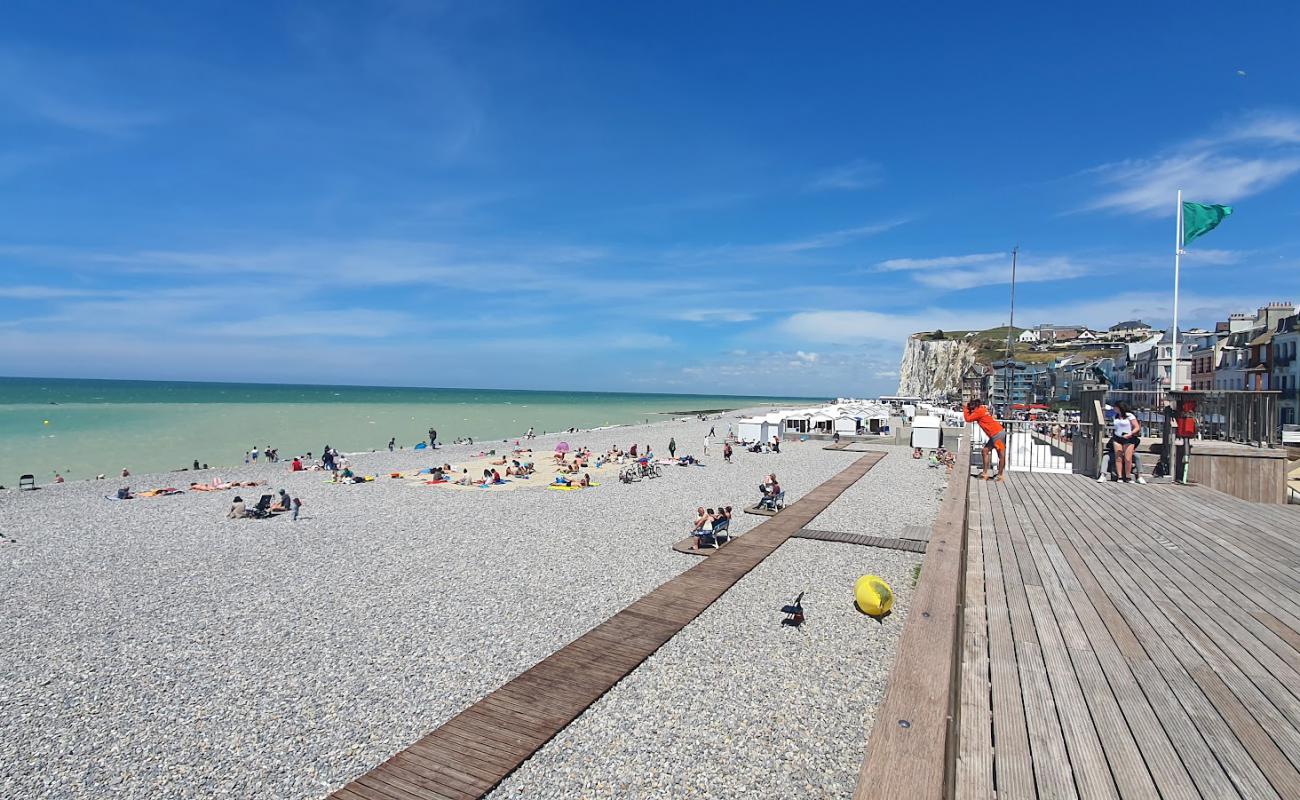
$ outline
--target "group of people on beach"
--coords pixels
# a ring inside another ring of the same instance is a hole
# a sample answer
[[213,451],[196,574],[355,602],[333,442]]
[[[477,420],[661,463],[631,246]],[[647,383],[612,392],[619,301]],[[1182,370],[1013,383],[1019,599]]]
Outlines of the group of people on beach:
[[[244,464],[256,464],[260,456],[264,456],[266,462],[271,463],[275,463],[279,461],[278,454],[278,450],[273,448],[269,444],[262,448],[255,446],[244,453]],[[194,468],[198,470],[197,461]]]
[[716,511],[712,508],[698,507],[691,534],[694,539],[694,543],[690,550],[699,550],[705,540],[710,538],[717,544],[717,535],[723,530],[729,529],[730,522],[732,518],[732,507],[719,504]]

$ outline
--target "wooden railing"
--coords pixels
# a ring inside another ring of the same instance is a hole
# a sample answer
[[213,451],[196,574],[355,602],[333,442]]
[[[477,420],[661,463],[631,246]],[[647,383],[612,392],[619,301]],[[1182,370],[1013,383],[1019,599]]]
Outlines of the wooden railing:
[[873,800],[884,797],[914,800],[942,800],[952,783],[957,725],[958,682],[960,677],[961,605],[964,594],[967,505],[970,476],[970,437],[965,435],[958,448],[957,461],[937,517],[901,637],[887,692],[875,720],[853,800]]

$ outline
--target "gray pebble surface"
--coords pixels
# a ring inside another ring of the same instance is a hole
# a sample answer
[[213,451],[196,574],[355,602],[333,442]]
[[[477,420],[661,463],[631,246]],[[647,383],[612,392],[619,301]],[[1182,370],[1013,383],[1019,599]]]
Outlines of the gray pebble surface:
[[[854,545],[790,539],[502,783],[489,798],[553,798],[849,798],[853,793],[875,711],[883,697],[912,594],[913,571],[922,561],[920,554]],[[848,532],[864,532],[848,521],[873,497],[870,534],[893,535],[906,524],[932,524],[938,508],[932,469],[912,460],[907,448],[883,448],[890,454],[825,510]],[[853,602],[853,584],[863,574],[878,574],[897,594],[893,612],[880,624],[857,611]],[[798,630],[781,625],[780,608],[803,590],[807,622]]]
[[[696,505],[732,504],[737,510],[733,530],[742,535],[764,519],[740,513],[765,473],[775,470],[792,501],[835,474],[859,455],[824,451],[818,442],[788,443],[779,455],[737,452],[734,465],[723,465],[717,440],[703,468],[664,467],[664,478],[627,485],[612,481],[582,492],[459,490],[383,478],[364,485],[333,485],[319,472],[289,473],[286,462],[48,486],[36,492],[0,491],[0,580],[6,604],[0,625],[0,798],[322,797],[697,561],[668,547],[685,535]],[[736,412],[719,421],[679,421],[539,438],[532,445],[542,454],[560,439],[602,451],[612,444],[651,443],[662,453],[671,434],[682,452],[700,454],[702,438],[712,424],[723,434]],[[357,471],[383,473],[460,460],[500,442],[465,447],[352,455]],[[303,519],[227,520],[224,514],[236,492],[249,501],[282,487],[304,500]],[[215,474],[226,480],[265,480],[265,487],[118,502],[103,497],[126,483],[138,489],[210,480]],[[718,650],[730,669],[743,668],[744,653],[732,643]],[[810,679],[800,691],[836,702]],[[659,718],[647,704],[647,722]]]

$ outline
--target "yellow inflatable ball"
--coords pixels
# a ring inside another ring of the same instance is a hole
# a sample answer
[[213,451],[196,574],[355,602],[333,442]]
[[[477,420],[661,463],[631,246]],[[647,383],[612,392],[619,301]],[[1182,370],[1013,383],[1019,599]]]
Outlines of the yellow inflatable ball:
[[854,593],[857,607],[864,613],[875,618],[882,618],[891,611],[894,597],[891,587],[881,578],[875,575],[864,575],[855,582]]

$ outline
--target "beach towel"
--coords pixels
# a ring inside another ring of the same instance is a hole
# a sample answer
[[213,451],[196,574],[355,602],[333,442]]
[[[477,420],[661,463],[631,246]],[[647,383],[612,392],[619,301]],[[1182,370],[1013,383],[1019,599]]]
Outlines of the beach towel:
[[435,485],[448,483],[449,481],[445,480],[432,480],[424,481],[425,485]]
[[511,482],[511,481],[502,479],[504,480],[499,480],[487,485],[482,484],[478,484],[480,488],[489,488],[493,485],[499,485]]
[[143,497],[168,496],[182,494],[183,491],[170,487],[162,488],[148,490],[136,493],[136,496]]
[[416,445],[412,448],[418,450],[425,449],[429,446],[425,442],[421,442]]

